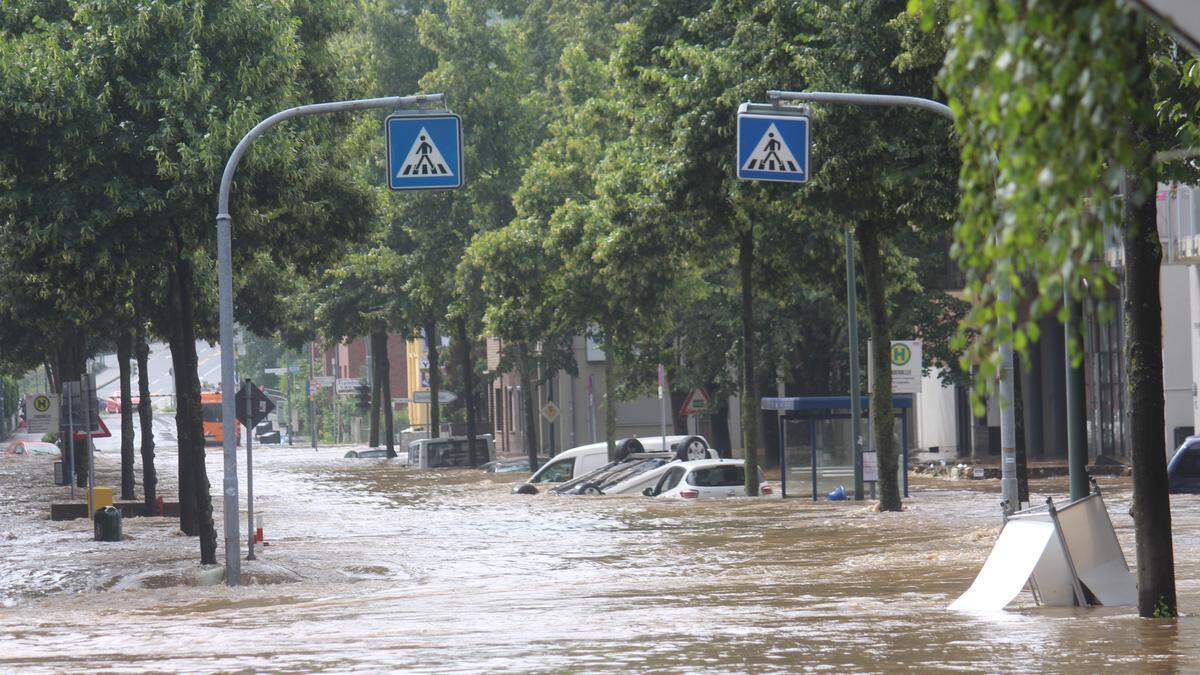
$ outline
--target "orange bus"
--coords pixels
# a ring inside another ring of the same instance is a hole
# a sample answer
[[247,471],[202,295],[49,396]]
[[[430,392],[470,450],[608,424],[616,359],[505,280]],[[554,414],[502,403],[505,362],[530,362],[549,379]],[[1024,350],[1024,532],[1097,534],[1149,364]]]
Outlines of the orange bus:
[[[220,446],[224,441],[224,426],[221,422],[221,392],[200,392],[200,416],[204,421],[204,446]],[[234,422],[235,435],[234,445],[241,443],[241,427]]]

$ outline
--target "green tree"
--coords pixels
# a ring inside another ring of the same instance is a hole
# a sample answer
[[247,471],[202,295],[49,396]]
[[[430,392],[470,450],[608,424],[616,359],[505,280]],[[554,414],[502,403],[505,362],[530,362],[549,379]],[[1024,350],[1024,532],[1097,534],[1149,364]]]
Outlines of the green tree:
[[[901,492],[897,476],[899,453],[896,441],[892,397],[890,344],[897,326],[893,298],[906,285],[902,243],[919,258],[949,230],[954,210],[955,149],[950,125],[940,116],[905,109],[832,106],[820,111],[821,153],[814,174],[814,187],[805,194],[825,222],[854,227],[859,246],[870,329],[874,385],[870,408],[873,443],[878,457],[881,510],[901,510]],[[934,77],[941,61],[935,55],[916,58],[904,43],[905,3],[899,0],[869,0],[824,6],[820,10],[821,35],[802,51],[803,71],[810,87],[814,90],[894,94],[936,98]]]
[[[960,222],[956,230],[958,260],[966,273],[972,308],[965,325],[978,333],[968,352],[986,382],[997,371],[996,345],[1010,339],[1019,350],[1037,339],[1037,320],[1058,310],[1064,287],[1073,299],[1082,299],[1113,281],[1113,271],[1097,261],[1106,249],[1106,232],[1123,232],[1127,371],[1134,483],[1133,507],[1138,563],[1139,613],[1143,616],[1176,615],[1171,519],[1166,483],[1159,285],[1160,245],[1156,227],[1155,182],[1187,167],[1155,164],[1154,153],[1193,142],[1188,125],[1179,126],[1173,112],[1195,108],[1196,84],[1181,77],[1184,63],[1170,42],[1125,4],[1117,1],[1038,3],[955,0],[949,4],[947,32],[952,45],[940,80],[950,96],[962,145]],[[944,4],[923,2],[927,28],[947,15]],[[998,298],[998,279],[1008,279],[1014,292],[1011,302]],[[1036,281],[1028,287],[1016,282],[1023,275]]]
[[[10,111],[17,140],[30,148],[6,171],[25,178],[4,213],[27,215],[35,194],[60,188],[65,175],[73,178],[62,199],[45,202],[33,219],[19,218],[27,230],[60,242],[61,273],[82,280],[74,285],[49,277],[36,281],[41,293],[69,292],[92,283],[103,293],[113,288],[95,281],[104,260],[126,258],[138,281],[164,293],[144,314],[171,345],[179,404],[176,416],[180,444],[181,529],[200,535],[201,562],[215,562],[216,541],[204,457],[194,345],[197,337],[213,335],[214,321],[211,218],[218,178],[231,148],[245,131],[282,104],[342,96],[343,79],[334,76],[339,58],[328,44],[349,19],[348,9],[335,2],[306,2],[295,6],[229,4],[196,0],[184,3],[80,2],[46,4],[56,15],[28,21],[29,31],[15,44],[6,39],[3,71],[7,81],[19,82]],[[362,227],[363,198],[344,170],[345,161],[326,140],[341,128],[335,120],[283,127],[260,141],[244,162],[234,194],[240,214],[234,266],[241,271],[239,292],[254,295],[244,282],[261,263],[292,264],[303,273],[320,265],[337,249],[327,244]],[[74,338],[60,350],[66,378],[87,353],[82,330],[59,332]],[[48,120],[57,122],[62,143],[38,157],[38,145],[57,140],[40,132]],[[86,308],[65,306],[69,326],[82,327],[92,319]],[[33,59],[55,68],[22,77],[17,64]],[[239,303],[243,323],[251,324],[267,308]],[[63,89],[68,100],[49,102],[38,90]],[[118,274],[104,279],[114,286],[132,283],[130,275]],[[92,294],[80,292],[76,304],[85,305]]]

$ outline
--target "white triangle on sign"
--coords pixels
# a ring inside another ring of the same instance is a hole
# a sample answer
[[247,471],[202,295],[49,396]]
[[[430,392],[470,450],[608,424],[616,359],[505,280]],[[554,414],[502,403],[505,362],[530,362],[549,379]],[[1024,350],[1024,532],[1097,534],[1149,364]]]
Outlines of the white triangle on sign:
[[454,175],[452,171],[426,129],[422,126],[404,162],[396,174],[396,178],[420,176],[437,176],[450,177]]
[[756,171],[786,173],[804,173],[800,165],[779,132],[775,123],[772,122],[742,167],[742,171]]

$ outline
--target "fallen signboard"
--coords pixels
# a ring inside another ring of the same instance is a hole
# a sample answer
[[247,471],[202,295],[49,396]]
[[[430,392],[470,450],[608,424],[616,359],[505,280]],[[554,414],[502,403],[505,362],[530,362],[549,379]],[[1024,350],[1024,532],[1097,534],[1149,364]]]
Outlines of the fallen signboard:
[[1049,498],[1046,506],[1027,509],[1009,515],[997,541],[975,580],[967,590],[948,607],[953,610],[972,611],[991,611],[1003,609],[1028,585],[1037,604],[1050,606],[1132,605],[1137,603],[1137,590],[1103,500],[1098,491],[1057,508]]

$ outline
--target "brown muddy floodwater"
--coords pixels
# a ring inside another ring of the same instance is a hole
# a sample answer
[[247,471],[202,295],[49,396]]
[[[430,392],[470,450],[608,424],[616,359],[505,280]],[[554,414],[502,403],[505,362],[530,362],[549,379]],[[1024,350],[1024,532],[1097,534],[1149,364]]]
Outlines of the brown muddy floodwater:
[[[96,543],[84,521],[57,523],[46,520],[46,502],[66,489],[51,487],[45,462],[0,457],[0,671],[452,671],[456,672],[669,671],[804,671],[982,670],[993,671],[1200,670],[1200,623],[1191,615],[1174,622],[1141,620],[1129,609],[1038,610],[1027,593],[1010,611],[986,614],[950,613],[944,608],[974,577],[999,530],[996,482],[915,481],[907,513],[875,515],[860,504],[771,499],[683,503],[637,498],[510,495],[511,478],[490,479],[474,471],[417,472],[384,460],[348,460],[338,451],[262,450],[256,454],[255,484],[270,546],[244,566],[250,584],[237,589],[197,585],[196,545],[165,519],[126,519],[123,543]],[[1185,612],[1200,612],[1197,553],[1200,536],[1200,498],[1174,499],[1180,604]],[[1109,482],[1105,497],[1131,564],[1133,543],[1126,482]],[[116,458],[110,452],[100,460],[102,481],[112,485]],[[1063,494],[1065,482],[1035,483],[1034,494]],[[208,467],[219,494],[220,463],[214,452]],[[160,464],[169,475],[176,456],[161,452]]]

